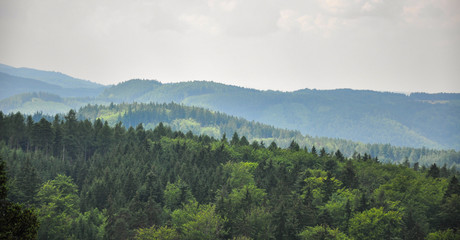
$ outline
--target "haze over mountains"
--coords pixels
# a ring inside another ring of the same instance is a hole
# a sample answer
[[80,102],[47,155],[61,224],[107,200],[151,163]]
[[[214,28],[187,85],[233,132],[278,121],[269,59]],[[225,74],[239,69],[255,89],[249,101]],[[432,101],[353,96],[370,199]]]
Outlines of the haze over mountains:
[[53,114],[67,111],[71,108],[77,109],[88,104],[104,104],[129,102],[167,102],[173,102],[186,105],[202,107],[287,129],[298,130],[303,134],[346,139],[368,143],[389,143],[397,146],[424,147],[442,149],[460,149],[460,94],[431,94],[419,93],[408,95],[393,93],[345,89],[331,90],[317,90],[305,89],[292,92],[262,91],[204,81],[200,81],[164,84],[153,80],[130,80],[114,86],[104,86],[67,76],[63,74],[23,68],[12,68],[1,64],[0,69],[1,98],[0,111],[12,112],[34,113],[38,111]]
[[75,78],[69,76],[58,72],[44,71],[27,68],[15,68],[4,64],[0,64],[0,84],[2,87],[0,90],[0,100],[17,94],[33,92],[47,92],[59,95],[63,97],[94,97],[100,94],[106,86],[88,81]]

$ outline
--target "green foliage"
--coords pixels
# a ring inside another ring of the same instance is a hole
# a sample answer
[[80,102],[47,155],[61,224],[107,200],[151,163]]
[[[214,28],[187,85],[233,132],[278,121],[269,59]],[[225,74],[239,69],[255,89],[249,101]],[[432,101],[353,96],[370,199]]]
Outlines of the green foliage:
[[35,212],[29,209],[26,209],[21,205],[9,202],[2,199],[0,205],[1,203],[0,210],[1,217],[0,224],[0,239],[36,239],[37,235],[37,230],[39,227],[39,222]]
[[107,225],[107,217],[105,216],[105,212],[102,212],[97,209],[92,210],[81,214],[76,218],[72,220],[70,233],[73,239],[88,239],[101,240],[104,238],[106,223]]
[[168,183],[164,192],[165,203],[165,207],[170,210],[173,211],[182,207],[182,205],[187,203],[191,201],[195,201],[195,199],[192,194],[188,186],[185,182],[180,179],[179,178],[175,184]]
[[430,240],[459,240],[460,238],[460,234],[457,230],[457,232],[453,231],[455,230],[450,229],[443,231],[439,231],[432,233],[428,234],[427,238],[425,239]]
[[253,173],[257,166],[257,163],[245,162],[241,162],[237,163],[227,162],[223,167],[224,174],[228,174],[229,176],[228,181],[227,179],[227,184],[230,189],[239,188],[240,188],[246,185],[252,185],[254,184]]
[[40,180],[37,173],[35,168],[31,164],[29,160],[27,160],[24,165],[22,165],[21,169],[16,179],[17,183],[18,192],[16,197],[19,202],[22,202],[27,204],[31,204],[35,202],[34,198],[37,193],[39,188]]
[[350,238],[345,234],[341,232],[337,229],[332,229],[327,226],[321,225],[322,226],[308,227],[299,234],[299,238],[306,240],[336,240],[334,239],[341,240],[349,240]]
[[76,185],[75,185],[70,177],[63,175],[59,175],[53,180],[48,181],[42,185],[37,195],[37,201],[39,202],[38,217],[41,224],[38,234],[40,239],[63,239],[70,235],[73,219],[77,218],[79,214],[78,208],[79,202],[79,198]]
[[173,225],[183,237],[183,239],[198,240],[203,240],[208,239],[210,240],[219,238],[225,234],[223,227],[224,222],[225,224],[225,219],[221,218],[215,211],[215,205],[201,205],[196,202],[189,202],[188,204],[184,205],[183,209],[177,209],[171,214],[172,220]]
[[460,228],[460,195],[456,194],[453,194],[446,198],[445,199],[443,204],[442,202],[440,214],[440,219],[442,219],[441,225],[443,229],[445,229],[449,228],[459,230]]
[[158,227],[154,225],[155,226],[153,226],[149,228],[141,228],[136,230],[136,234],[135,239],[138,240],[176,240],[180,239],[180,235],[179,234],[175,229],[176,228],[171,228],[167,226],[162,226]]
[[36,239],[37,235],[37,231],[39,224],[36,214],[33,210],[27,209],[20,205],[16,203],[11,202],[6,199],[7,195],[7,186],[6,165],[0,156],[0,239]]
[[[153,130],[140,123],[126,129],[120,122],[113,127],[103,119],[93,121],[81,120],[74,110],[65,115],[46,120],[36,119],[18,114],[0,115],[0,129],[8,129],[0,133],[0,156],[7,161],[10,192],[8,201],[17,201],[35,207],[41,224],[38,235],[40,239],[290,239],[308,238],[401,239],[423,239],[430,233],[458,229],[459,189],[457,172],[444,166],[439,169],[439,176],[432,177],[424,165],[416,170],[404,165],[382,163],[370,155],[357,153],[350,157],[337,151],[330,153],[326,149],[317,153],[296,146],[297,140],[290,139],[291,148],[281,148],[275,143],[266,148],[261,139],[250,144],[239,132],[229,141],[226,136],[217,138],[174,131],[169,125],[159,123]],[[132,105],[94,107],[95,113],[101,109],[111,116],[121,107],[127,107],[127,111],[141,113],[140,109],[155,105]],[[33,128],[40,125],[51,127],[51,141],[43,145]],[[169,103],[170,113],[188,109]],[[2,195],[7,185],[2,185]],[[6,175],[0,179],[6,183]]]
[[401,230],[402,214],[397,211],[389,211],[385,212],[383,208],[373,208],[364,212],[355,214],[353,218],[350,221],[350,234],[353,238],[358,240],[363,239],[390,239],[394,238],[398,236]]

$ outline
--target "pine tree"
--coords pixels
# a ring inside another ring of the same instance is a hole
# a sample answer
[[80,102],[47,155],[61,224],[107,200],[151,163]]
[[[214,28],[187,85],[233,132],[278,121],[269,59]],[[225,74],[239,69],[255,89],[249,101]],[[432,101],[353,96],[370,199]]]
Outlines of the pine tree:
[[427,174],[427,176],[434,178],[439,178],[440,176],[440,171],[438,167],[437,168],[436,163],[435,163],[433,164],[432,164]]
[[313,155],[317,155],[316,149],[314,145],[313,147],[312,145],[311,152]]
[[268,149],[271,151],[275,151],[277,148],[278,150],[278,148],[277,144],[273,141],[272,142],[269,146]]
[[235,131],[233,135],[233,136],[230,142],[230,145],[233,146],[239,146],[239,144],[240,140],[238,135]]
[[326,152],[324,148],[321,148],[320,152],[320,156],[321,158],[326,156]]
[[7,186],[6,165],[4,161],[0,158],[0,226],[0,239],[37,239],[37,232],[39,224],[37,217],[33,211],[26,209],[22,206],[18,204],[10,202],[6,199],[8,190]]
[[340,152],[342,151],[338,150],[335,152],[335,157],[341,162],[343,162],[345,160],[344,155]]
[[289,149],[292,151],[299,151],[300,149],[300,147],[293,139],[290,144]]
[[34,203],[34,198],[39,188],[40,180],[37,173],[35,168],[31,164],[28,158],[24,164],[23,164],[19,173],[17,177],[17,186],[20,192],[18,199],[21,203],[25,203],[29,205]]
[[457,176],[453,176],[449,182],[447,189],[443,197],[443,201],[444,203],[445,199],[453,195],[454,194],[456,194],[460,196],[460,185],[458,179],[455,177]]

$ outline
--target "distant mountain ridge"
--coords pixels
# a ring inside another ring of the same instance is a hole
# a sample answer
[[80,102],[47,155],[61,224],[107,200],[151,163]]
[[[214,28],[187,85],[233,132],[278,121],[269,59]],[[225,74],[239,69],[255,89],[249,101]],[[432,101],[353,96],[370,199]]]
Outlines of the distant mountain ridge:
[[65,88],[91,88],[96,89],[106,87],[103,85],[86,80],[78,79],[59,72],[47,71],[40,70],[29,68],[17,68],[3,64],[0,64],[0,72],[2,72],[14,76],[38,80]]
[[15,68],[4,64],[0,64],[0,99],[4,99],[15,95],[34,92],[46,92],[58,95],[62,97],[96,97],[107,87],[105,86],[85,80],[77,79],[61,73],[56,72],[44,71],[27,68]]
[[[173,102],[185,104],[191,106],[199,106],[283,128],[299,130],[304,134],[327,137],[348,139],[356,141],[374,143],[392,143],[393,145],[417,147],[426,146],[432,148],[451,148],[460,149],[460,94],[434,94],[416,93],[408,96],[404,94],[363,90],[340,89],[334,90],[315,90],[305,89],[292,92],[262,91],[233,86],[212,82],[200,81],[164,84],[152,82],[150,86],[145,86],[149,82],[134,82],[128,81],[106,89],[101,96],[113,96],[109,101],[118,102]],[[110,94],[116,89],[123,89],[123,85],[129,85],[130,94],[139,96],[128,99],[116,98],[117,94]],[[136,93],[135,84],[140,84]]]
[[[353,140],[366,143],[390,143],[395,146],[422,147],[441,149],[460,149],[460,94],[438,94],[414,93],[409,95],[397,93],[345,89],[329,90],[320,90],[304,89],[292,92],[264,91],[205,81],[195,81],[164,84],[154,80],[144,80],[134,79],[112,86],[96,89],[101,94],[90,94],[84,91],[73,90],[84,94],[77,96],[60,91],[52,87],[50,93],[58,95],[62,98],[59,103],[42,99],[38,94],[32,98],[26,94],[13,96],[0,101],[1,110],[6,112],[19,111],[32,114],[37,111],[43,111],[44,105],[57,104],[52,108],[61,110],[80,107],[89,104],[129,103],[133,102],[146,103],[152,102],[163,103],[173,102],[190,106],[198,106],[255,121],[287,129],[298,130],[303,134]],[[23,91],[37,92],[42,90],[36,88]],[[78,98],[66,99],[71,96]]]

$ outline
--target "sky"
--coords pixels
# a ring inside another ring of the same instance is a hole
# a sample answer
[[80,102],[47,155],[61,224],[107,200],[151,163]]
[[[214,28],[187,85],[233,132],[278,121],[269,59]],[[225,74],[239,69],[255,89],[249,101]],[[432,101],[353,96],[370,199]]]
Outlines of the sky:
[[196,80],[205,80],[252,88],[290,91],[307,88],[314,89],[327,89],[346,88],[401,92],[460,92],[460,1],[456,0],[132,0],[128,1],[112,0],[0,0],[0,63],[18,67],[27,67],[61,72],[79,78],[108,85],[136,78],[158,80],[163,83]]

